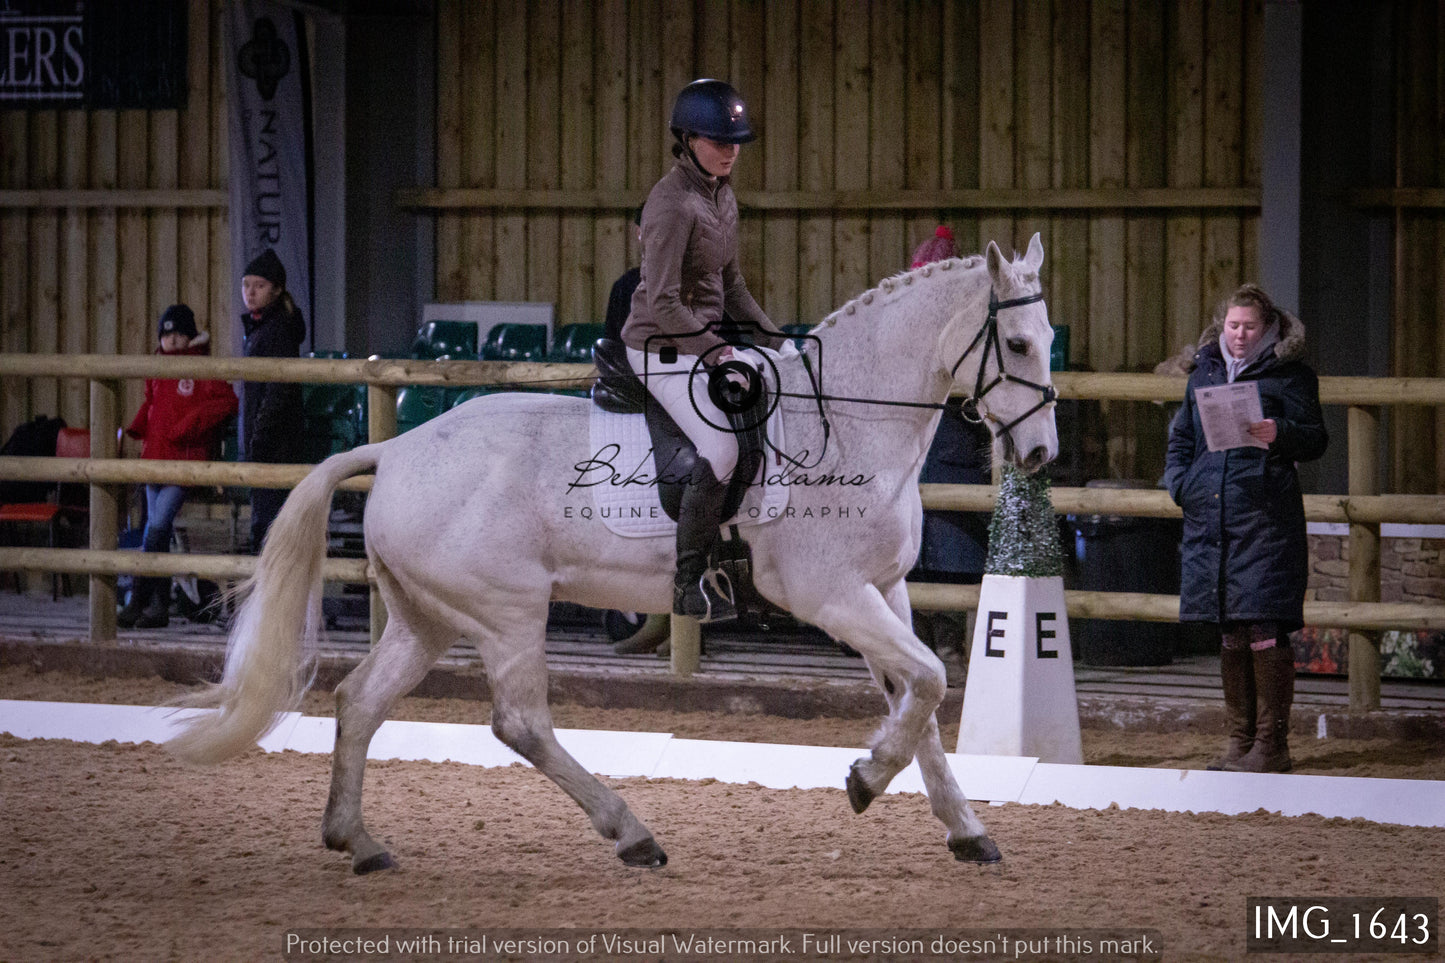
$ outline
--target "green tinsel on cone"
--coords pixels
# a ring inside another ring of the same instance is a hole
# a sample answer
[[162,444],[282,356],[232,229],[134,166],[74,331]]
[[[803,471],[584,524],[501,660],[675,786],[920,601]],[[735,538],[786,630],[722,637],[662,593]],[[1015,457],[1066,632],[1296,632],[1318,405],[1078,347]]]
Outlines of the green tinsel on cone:
[[989,530],[989,549],[985,570],[987,574],[1026,577],[1053,577],[1063,575],[1063,557],[1058,528],[1050,497],[1050,482],[1044,472],[1031,475],[1007,463],[1003,468],[1000,488]]

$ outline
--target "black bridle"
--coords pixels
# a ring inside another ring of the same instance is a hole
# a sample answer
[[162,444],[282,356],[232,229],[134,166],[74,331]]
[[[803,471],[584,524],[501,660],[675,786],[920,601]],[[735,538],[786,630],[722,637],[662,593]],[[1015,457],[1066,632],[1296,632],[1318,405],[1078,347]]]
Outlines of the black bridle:
[[[955,379],[958,368],[982,341],[984,358],[980,362],[973,394],[962,402],[962,416],[976,425],[985,419],[978,411],[978,404],[989,391],[1007,381],[1033,388],[1041,394],[1041,400],[1023,414],[996,431],[994,435],[1003,435],[1036,412],[1054,403],[1058,397],[1054,386],[1035,383],[1008,373],[1004,367],[1001,346],[997,328],[997,315],[1000,310],[1032,304],[1043,300],[1042,292],[1001,302],[997,301],[991,287],[987,321],[950,369],[950,377]],[[992,380],[984,384],[986,361],[991,349],[998,369]]]

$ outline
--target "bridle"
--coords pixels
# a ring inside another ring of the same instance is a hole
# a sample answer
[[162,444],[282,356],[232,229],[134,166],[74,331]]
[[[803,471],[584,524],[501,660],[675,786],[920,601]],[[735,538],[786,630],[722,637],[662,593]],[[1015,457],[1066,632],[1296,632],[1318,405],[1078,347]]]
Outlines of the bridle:
[[[958,368],[982,341],[984,356],[980,362],[973,394],[962,402],[962,414],[965,419],[976,424],[982,423],[985,416],[979,414],[978,404],[989,391],[1007,381],[1033,388],[1040,393],[1041,400],[1017,418],[995,431],[995,435],[1004,435],[1036,412],[1055,403],[1057,399],[1057,391],[1053,386],[1035,383],[1008,373],[1004,367],[1000,341],[997,329],[997,314],[1001,310],[1028,305],[1044,300],[1042,292],[1000,302],[990,287],[989,313],[985,323],[973,340],[950,368],[950,377],[955,379]],[[991,348],[998,371],[990,382],[984,384],[986,361]],[[1000,421],[990,413],[986,416],[992,421]]]

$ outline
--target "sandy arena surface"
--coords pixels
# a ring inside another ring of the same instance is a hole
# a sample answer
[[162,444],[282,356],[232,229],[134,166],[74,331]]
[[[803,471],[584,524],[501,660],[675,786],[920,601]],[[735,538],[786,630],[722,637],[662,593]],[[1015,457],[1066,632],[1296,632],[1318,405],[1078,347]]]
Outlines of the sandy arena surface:
[[[1131,810],[1077,811],[1061,807],[983,806],[978,810],[1006,858],[994,867],[954,863],[924,796],[881,796],[863,816],[852,815],[842,790],[782,791],[712,782],[611,780],[671,857],[662,870],[627,869],[561,792],[528,767],[488,770],[448,763],[380,762],[367,767],[367,823],[401,863],[397,871],[356,878],[347,858],[321,848],[318,823],[327,795],[329,759],[320,755],[252,753],[209,770],[181,764],[156,745],[90,745],[0,736],[0,907],[0,960],[247,960],[282,957],[287,931],[358,927],[472,931],[472,938],[508,927],[568,928],[571,939],[626,929],[922,930],[937,934],[1045,928],[1055,935],[1100,927],[1126,932],[1156,931],[1167,960],[1243,959],[1245,898],[1252,895],[1442,895],[1445,831],[1311,817],[1192,815]],[[858,722],[558,708],[559,726],[671,731],[686,737],[861,746],[872,728]],[[1442,746],[1297,740],[1302,772],[1442,779]],[[0,671],[0,698],[152,704],[185,690],[160,680],[89,680],[10,667]],[[1088,762],[1193,767],[1218,749],[1213,738],[1084,731]],[[485,723],[485,703],[408,698],[395,717]],[[329,712],[330,694],[316,693],[304,711]],[[452,959],[570,958],[487,954]]]

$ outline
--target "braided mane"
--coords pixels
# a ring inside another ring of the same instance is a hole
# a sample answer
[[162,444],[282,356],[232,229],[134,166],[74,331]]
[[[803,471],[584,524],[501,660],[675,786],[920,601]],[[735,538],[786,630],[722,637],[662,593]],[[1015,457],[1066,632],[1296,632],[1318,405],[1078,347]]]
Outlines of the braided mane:
[[982,255],[975,254],[962,258],[952,258],[934,262],[884,278],[879,284],[847,302],[835,311],[825,316],[819,326],[832,326],[844,315],[856,314],[860,306],[869,306],[880,293],[884,295],[890,294],[901,284],[910,284],[915,278],[931,276],[934,270],[950,270],[956,268],[968,269],[979,266],[984,260]]

